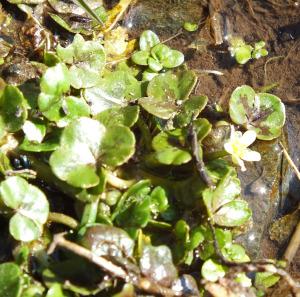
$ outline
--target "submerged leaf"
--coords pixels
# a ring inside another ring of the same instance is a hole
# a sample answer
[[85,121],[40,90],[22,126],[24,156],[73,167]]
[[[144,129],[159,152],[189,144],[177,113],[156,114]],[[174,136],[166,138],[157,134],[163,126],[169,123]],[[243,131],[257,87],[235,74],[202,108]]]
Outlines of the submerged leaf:
[[149,245],[145,245],[142,252],[142,255],[140,259],[140,268],[142,273],[154,281],[168,288],[175,279],[176,279],[177,275],[177,271],[173,263],[172,259],[172,255],[170,249],[166,246],[160,246],[154,247]]

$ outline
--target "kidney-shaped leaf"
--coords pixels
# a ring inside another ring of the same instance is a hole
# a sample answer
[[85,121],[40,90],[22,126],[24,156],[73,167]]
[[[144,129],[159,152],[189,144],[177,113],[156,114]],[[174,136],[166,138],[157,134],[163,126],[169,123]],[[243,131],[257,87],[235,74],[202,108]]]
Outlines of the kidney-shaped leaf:
[[43,224],[47,221],[49,210],[49,206],[48,201],[43,192],[42,192],[36,187],[30,184],[23,178],[16,176],[7,179],[0,184],[0,193],[1,199],[6,206],[13,209],[16,212],[10,220],[10,233],[15,239],[23,241],[31,241],[36,239],[41,235]]
[[99,181],[99,179],[95,172],[97,159],[99,155],[101,141],[103,140],[106,128],[98,121],[83,117],[73,121],[65,128],[61,137],[60,146],[55,152],[53,152],[50,158],[50,164],[54,173],[61,179],[76,187],[81,187],[86,188],[97,185]]
[[100,40],[85,41],[82,35],[76,34],[72,44],[65,48],[58,46],[57,49],[57,55],[65,62],[69,64],[73,64],[70,68],[70,78],[71,84],[74,88],[78,89],[83,88],[92,87],[96,85],[100,78],[101,73],[105,65],[105,52]]
[[254,130],[257,134],[257,139],[267,140],[271,140],[279,136],[282,128],[285,122],[285,106],[277,96],[266,93],[260,93],[256,94],[252,88],[246,85],[239,87],[232,93],[229,104],[229,110],[231,119],[237,124],[241,125],[250,130]]

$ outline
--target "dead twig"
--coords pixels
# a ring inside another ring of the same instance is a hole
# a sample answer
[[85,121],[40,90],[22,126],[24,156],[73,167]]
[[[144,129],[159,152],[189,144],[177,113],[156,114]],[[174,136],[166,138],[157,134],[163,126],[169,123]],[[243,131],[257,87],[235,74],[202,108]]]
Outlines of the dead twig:
[[289,154],[282,143],[280,141],[279,144],[282,149],[282,151],[290,166],[291,166],[295,173],[299,181],[300,181],[300,173],[297,167],[291,158]]
[[103,257],[95,255],[94,253],[87,249],[75,243],[65,239],[64,237],[67,233],[62,233],[54,235],[53,240],[48,250],[48,254],[51,254],[58,246],[66,249],[88,260],[96,265],[108,273],[112,276],[123,280],[127,282],[131,283],[139,289],[148,293],[168,297],[178,296],[182,296],[182,292],[178,292],[173,290],[169,288],[164,287],[146,278],[136,274],[132,275],[125,270],[121,267],[111,262]]
[[191,124],[189,128],[189,135],[191,139],[190,138],[192,152],[196,165],[197,170],[200,176],[205,183],[208,187],[213,188],[214,186],[214,184],[208,174],[203,161],[202,158],[199,157],[199,148],[197,134],[195,130],[195,127]]

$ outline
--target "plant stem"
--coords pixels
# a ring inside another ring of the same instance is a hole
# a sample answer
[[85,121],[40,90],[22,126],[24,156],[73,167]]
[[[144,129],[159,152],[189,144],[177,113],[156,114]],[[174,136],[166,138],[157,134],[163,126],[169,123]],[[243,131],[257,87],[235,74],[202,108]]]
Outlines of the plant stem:
[[97,215],[99,202],[99,199],[96,199],[98,200],[86,204],[84,208],[84,209],[80,225],[83,226],[88,224],[92,224],[96,222]]
[[123,190],[128,188],[135,183],[135,180],[125,180],[118,177],[112,173],[111,172],[107,172],[106,174],[107,182],[108,183],[114,187]]
[[67,215],[61,213],[51,212],[50,212],[48,216],[48,221],[49,221],[65,225],[71,228],[71,229],[75,229],[78,227],[79,223],[73,218]]

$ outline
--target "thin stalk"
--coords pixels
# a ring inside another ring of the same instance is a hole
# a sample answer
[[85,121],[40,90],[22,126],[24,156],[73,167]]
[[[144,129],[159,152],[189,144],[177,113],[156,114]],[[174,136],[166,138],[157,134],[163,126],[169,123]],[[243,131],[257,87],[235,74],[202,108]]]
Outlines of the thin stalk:
[[136,182],[135,180],[125,180],[118,177],[112,173],[108,172],[106,173],[107,183],[108,183],[114,187],[119,189],[123,190],[128,188]]
[[80,225],[83,226],[88,224],[92,224],[96,222],[98,209],[99,201],[99,199],[96,199],[98,200],[86,204],[84,208],[84,209]]
[[48,216],[48,221],[65,225],[71,228],[71,229],[75,229],[78,227],[79,223],[73,218],[69,216],[62,213],[52,212],[50,212]]
[[101,25],[103,26],[104,24],[103,22],[99,17],[94,11],[95,10],[91,9],[87,2],[86,2],[83,0],[73,0],[75,4],[76,4],[84,9],[86,12],[88,14],[94,19]]

